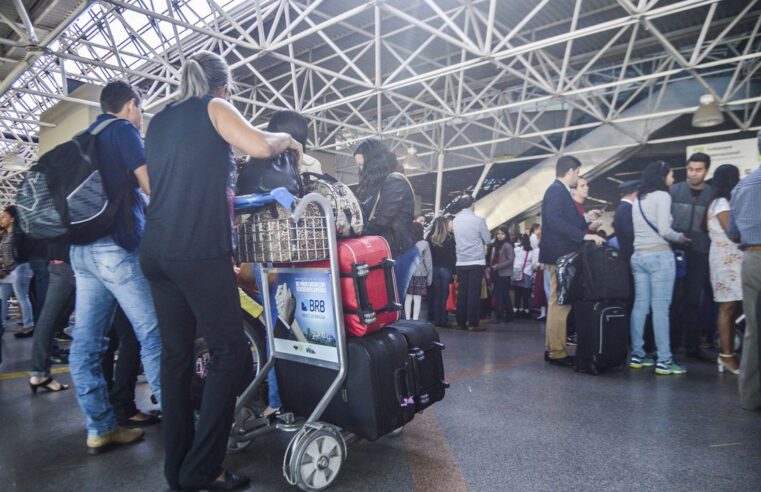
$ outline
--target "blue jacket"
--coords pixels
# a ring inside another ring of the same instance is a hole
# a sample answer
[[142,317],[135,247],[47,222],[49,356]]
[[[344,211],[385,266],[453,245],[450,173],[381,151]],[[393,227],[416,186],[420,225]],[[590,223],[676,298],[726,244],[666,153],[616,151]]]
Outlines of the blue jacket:
[[587,226],[585,219],[579,213],[570,194],[563,183],[556,179],[544,194],[541,208],[542,228],[542,233],[539,262],[546,264],[554,264],[559,257],[576,250],[581,247]]

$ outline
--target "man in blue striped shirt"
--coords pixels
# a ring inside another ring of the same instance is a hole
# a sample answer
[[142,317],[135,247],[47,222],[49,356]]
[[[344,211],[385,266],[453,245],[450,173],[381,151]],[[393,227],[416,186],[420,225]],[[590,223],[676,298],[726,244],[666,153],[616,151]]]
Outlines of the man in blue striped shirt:
[[[743,305],[746,316],[746,324],[739,380],[739,389],[742,407],[749,410],[761,410],[761,347],[759,339],[759,326],[761,281],[761,214],[761,166],[759,168],[740,182],[733,191],[731,201],[729,237],[740,244],[744,252],[742,266]],[[759,132],[759,149],[761,152],[761,132]]]

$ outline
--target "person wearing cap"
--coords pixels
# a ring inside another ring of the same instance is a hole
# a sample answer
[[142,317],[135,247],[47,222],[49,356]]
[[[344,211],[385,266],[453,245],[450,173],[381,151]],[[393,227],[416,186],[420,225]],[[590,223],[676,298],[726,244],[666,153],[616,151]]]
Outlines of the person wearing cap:
[[634,249],[634,232],[632,216],[632,206],[637,195],[638,180],[630,180],[622,183],[618,186],[618,190],[622,197],[614,216],[613,225],[620,251],[628,265]]
[[[746,325],[743,343],[743,353],[740,366],[739,389],[742,408],[749,410],[761,410],[761,346],[759,342],[759,314],[761,307],[761,227],[761,217],[758,212],[761,208],[761,166],[756,171],[740,181],[731,194],[728,237],[741,245],[743,252],[741,271],[743,295],[743,307],[746,317]],[[761,132],[759,132],[759,149],[761,152]]]

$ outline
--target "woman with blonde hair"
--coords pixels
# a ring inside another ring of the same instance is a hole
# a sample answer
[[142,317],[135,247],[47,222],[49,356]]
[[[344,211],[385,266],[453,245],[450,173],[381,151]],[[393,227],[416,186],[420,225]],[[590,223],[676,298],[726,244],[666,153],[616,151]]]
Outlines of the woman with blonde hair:
[[[163,345],[161,368],[163,426],[165,445],[165,476],[172,489],[209,489],[232,490],[247,486],[249,478],[222,469],[235,402],[249,356],[242,323],[240,302],[231,257],[232,253],[230,203],[235,173],[232,145],[257,158],[269,158],[291,149],[301,161],[302,146],[286,133],[269,133],[255,129],[228,100],[232,89],[231,73],[224,59],[213,53],[201,51],[189,57],[182,69],[179,98],[158,113],[152,120],[146,136],[146,153],[151,195],[140,252],[142,268],[151,286]],[[211,357],[197,428],[194,423],[190,394],[194,343],[198,331],[210,348]]]
[[452,281],[456,262],[456,251],[454,238],[452,232],[452,222],[448,217],[440,216],[433,221],[428,239],[431,254],[433,269],[433,276],[429,298],[430,310],[430,321],[437,326],[444,327],[448,326],[448,314],[446,310],[446,304],[449,293],[449,285]]

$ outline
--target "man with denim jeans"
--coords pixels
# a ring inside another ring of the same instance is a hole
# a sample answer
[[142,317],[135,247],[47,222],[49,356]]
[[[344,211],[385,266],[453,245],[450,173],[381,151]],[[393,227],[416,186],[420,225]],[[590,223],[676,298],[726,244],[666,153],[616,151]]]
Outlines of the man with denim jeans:
[[108,346],[106,335],[113,319],[117,303],[121,306],[134,329],[141,346],[141,357],[147,379],[156,398],[161,401],[159,372],[161,352],[161,344],[155,310],[149,286],[142,272],[137,250],[143,232],[145,204],[137,186],[148,194],[149,190],[144,147],[139,131],[142,125],[142,113],[139,96],[130,85],[122,81],[108,83],[101,93],[101,107],[104,113],[97,118],[93,127],[110,119],[115,120],[98,134],[96,142],[98,163],[110,200],[119,201],[112,232],[93,243],[71,246],[71,263],[76,279],[76,323],[70,355],[70,366],[78,402],[87,419],[87,449],[90,454],[96,454],[118,445],[130,444],[143,438],[142,429],[127,429],[119,426],[109,399],[108,389],[101,366],[101,359]]

